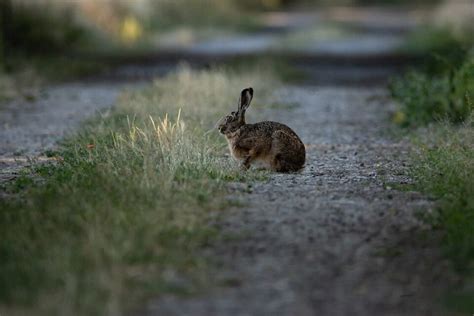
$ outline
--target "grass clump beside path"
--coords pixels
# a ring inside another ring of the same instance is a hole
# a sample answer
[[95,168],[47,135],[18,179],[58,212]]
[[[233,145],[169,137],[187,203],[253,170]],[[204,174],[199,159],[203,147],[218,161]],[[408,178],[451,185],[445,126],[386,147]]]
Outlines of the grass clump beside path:
[[436,225],[443,229],[444,233],[443,245],[447,255],[452,259],[459,270],[473,269],[474,259],[474,137],[474,117],[472,117],[461,127],[437,126],[438,130],[430,133],[431,139],[422,145],[412,173],[417,181],[417,186],[420,190],[431,194],[440,199],[439,212],[434,220]]
[[393,97],[400,103],[401,108],[394,117],[394,121],[400,125],[414,127],[442,120],[447,120],[454,123],[460,123],[467,119],[474,108],[474,43],[468,32],[456,34],[449,28],[431,27],[425,27],[415,32],[409,37],[402,50],[407,53],[423,57],[423,62],[417,68],[413,69],[403,76],[394,79],[390,86]]
[[411,174],[415,181],[417,189],[438,199],[437,212],[427,218],[430,223],[442,232],[441,246],[447,258],[451,260],[455,269],[464,280],[463,285],[450,290],[442,300],[448,308],[463,314],[471,314],[474,307],[474,293],[473,289],[474,279],[474,146],[474,119],[472,115],[462,126],[436,125],[430,129],[429,140],[425,135],[420,149],[414,160]]
[[8,190],[20,190],[19,197],[1,202],[0,225],[2,236],[0,243],[0,306],[11,314],[21,306],[39,313],[69,315],[115,315],[144,298],[168,292],[191,293],[206,280],[205,261],[199,253],[216,233],[207,225],[210,210],[219,210],[229,203],[224,199],[225,181],[250,179],[250,174],[242,174],[238,168],[224,157],[225,141],[216,133],[206,133],[222,115],[236,107],[239,90],[252,85],[261,95],[267,95],[276,83],[267,69],[236,71],[220,69],[196,72],[184,67],[176,73],[155,81],[153,85],[141,91],[125,93],[115,108],[89,124],[79,135],[68,140],[56,154],[58,164],[37,167],[32,171],[42,178],[41,185],[19,178],[19,186],[12,185]]
[[392,96],[401,103],[401,109],[393,119],[398,123],[405,126],[415,126],[427,124],[434,121],[447,120],[454,123],[460,123],[467,119],[474,108],[474,55],[472,54],[465,57],[464,61],[457,65],[452,64],[449,60],[439,56],[436,63],[441,70],[436,72],[426,71],[412,71],[400,78],[395,79],[391,85]]
[[413,49],[419,49],[416,53],[425,55],[426,63],[403,76],[395,79],[391,85],[392,96],[400,103],[400,109],[393,118],[395,122],[403,126],[415,128],[429,124],[428,128],[413,130],[416,139],[422,139],[414,143],[417,153],[414,158],[411,175],[415,181],[417,189],[438,199],[437,212],[432,216],[426,217],[435,227],[441,229],[443,237],[441,246],[457,271],[464,277],[466,289],[457,289],[446,297],[447,305],[456,310],[471,313],[474,307],[472,287],[474,274],[474,115],[474,48],[472,39],[467,34],[455,36],[452,31],[439,29],[423,29],[415,38],[418,42],[410,40]]

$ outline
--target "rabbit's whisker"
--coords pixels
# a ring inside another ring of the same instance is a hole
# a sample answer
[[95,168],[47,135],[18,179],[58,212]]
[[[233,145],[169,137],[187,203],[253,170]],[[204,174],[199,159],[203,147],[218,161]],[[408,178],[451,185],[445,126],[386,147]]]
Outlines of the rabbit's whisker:
[[218,127],[223,121],[225,117],[225,116],[221,118],[214,124],[214,126],[213,127],[204,133],[204,135],[207,135],[212,132],[216,129],[218,128]]

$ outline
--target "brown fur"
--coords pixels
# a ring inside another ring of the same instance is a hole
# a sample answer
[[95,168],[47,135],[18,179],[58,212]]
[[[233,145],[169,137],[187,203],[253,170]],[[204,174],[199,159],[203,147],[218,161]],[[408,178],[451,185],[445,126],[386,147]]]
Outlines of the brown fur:
[[286,125],[276,122],[266,121],[253,124],[245,124],[245,112],[249,105],[253,96],[253,88],[247,88],[242,91],[237,112],[233,112],[228,116],[224,120],[218,127],[220,132],[225,135],[229,145],[230,150],[234,158],[241,161],[243,168],[248,169],[252,163],[258,162],[262,163],[272,170],[279,172],[289,172],[296,171],[302,168],[305,162],[305,148],[303,143],[294,131]]

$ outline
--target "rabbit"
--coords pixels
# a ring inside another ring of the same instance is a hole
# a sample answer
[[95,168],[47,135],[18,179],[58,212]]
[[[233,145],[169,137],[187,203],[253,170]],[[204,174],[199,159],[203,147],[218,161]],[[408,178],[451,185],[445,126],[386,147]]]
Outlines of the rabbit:
[[245,113],[249,106],[253,97],[253,89],[250,87],[242,90],[238,105],[238,110],[223,118],[218,124],[218,131],[225,136],[227,140],[231,154],[237,160],[241,161],[243,169],[247,170],[252,164],[259,163],[263,168],[278,172],[294,172],[299,170],[304,167],[306,154],[304,145],[298,136],[292,129],[285,125],[277,122],[265,121],[253,124],[246,124],[245,119]]

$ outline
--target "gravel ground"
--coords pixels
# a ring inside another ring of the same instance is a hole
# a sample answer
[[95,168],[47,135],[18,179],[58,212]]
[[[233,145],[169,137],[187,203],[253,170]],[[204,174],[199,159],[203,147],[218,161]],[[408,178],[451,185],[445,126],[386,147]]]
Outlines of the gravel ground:
[[[385,315],[448,315],[435,304],[436,297],[445,286],[448,278],[447,263],[442,260],[430,235],[431,243],[423,239],[423,233],[434,234],[415,217],[417,210],[429,211],[433,204],[419,193],[395,190],[394,185],[410,182],[406,174],[409,146],[404,141],[396,141],[384,136],[390,125],[387,119],[392,104],[384,89],[365,88],[306,88],[290,87],[279,92],[278,98],[286,102],[298,102],[299,107],[295,109],[270,109],[258,116],[287,123],[301,136],[307,147],[307,162],[303,172],[292,174],[273,174],[268,181],[250,186],[235,184],[230,198],[239,198],[247,206],[233,210],[216,224],[224,233],[241,237],[220,242],[209,250],[211,257],[218,258],[219,266],[214,276],[219,286],[201,296],[185,299],[170,296],[151,302],[141,315]],[[248,110],[249,119],[257,115]]]
[[79,127],[81,123],[98,111],[104,111],[113,105],[121,89],[126,86],[122,83],[77,82],[45,88],[34,100],[19,99],[0,106],[0,184],[17,177],[21,169],[32,164],[49,161],[49,158],[44,156],[44,152],[55,147],[58,141],[64,138],[69,133]]
[[70,131],[79,125],[81,121],[89,117],[97,111],[112,106],[122,86],[116,85],[94,83],[90,84],[84,83],[73,83],[47,88],[33,101],[19,100],[14,101],[0,108],[0,130],[2,141],[0,148],[0,155],[6,156],[17,155],[36,155],[48,149],[53,148],[57,141],[61,139]]

